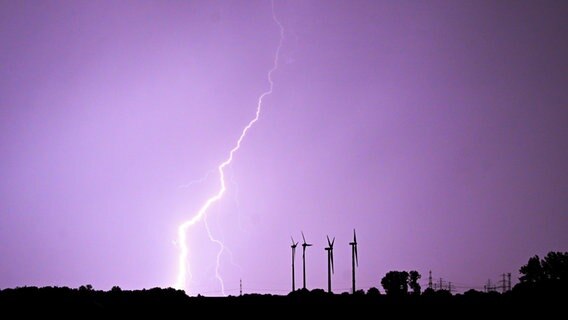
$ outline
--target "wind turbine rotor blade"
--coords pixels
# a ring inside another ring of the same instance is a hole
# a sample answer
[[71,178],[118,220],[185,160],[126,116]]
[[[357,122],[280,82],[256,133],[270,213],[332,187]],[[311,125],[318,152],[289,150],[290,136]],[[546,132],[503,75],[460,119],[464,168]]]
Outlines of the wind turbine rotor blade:
[[332,249],[334,244],[335,238],[336,237],[333,237],[333,239],[330,245],[330,246]]
[[331,257],[331,265],[332,273],[334,273],[334,262],[333,253],[332,249],[330,253]]
[[294,245],[295,242],[294,241],[293,237],[291,236],[292,245]]
[[305,236],[304,235],[302,230],[301,235],[302,233],[303,243],[306,244]]
[[355,246],[354,248],[354,252],[356,264],[357,268],[358,266],[358,257],[357,246]]
[[331,242],[330,241],[329,236],[326,235],[327,239],[328,245],[331,246]]
[[354,234],[354,239],[353,237],[354,241],[352,241],[356,244],[357,243],[356,236],[356,232],[354,228],[353,232],[354,230],[353,236]]

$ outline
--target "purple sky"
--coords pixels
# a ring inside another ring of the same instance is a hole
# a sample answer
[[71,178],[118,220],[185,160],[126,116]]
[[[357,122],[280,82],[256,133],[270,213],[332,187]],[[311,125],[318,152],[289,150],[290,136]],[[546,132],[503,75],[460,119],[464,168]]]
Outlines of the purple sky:
[[[489,277],[496,282],[503,271],[513,273],[533,255],[568,250],[568,28],[568,5],[561,1],[286,1],[275,1],[275,12],[286,30],[278,69],[274,74],[274,93],[266,98],[260,119],[249,133],[228,172],[228,188],[224,198],[209,210],[210,230],[230,248],[221,257],[221,271],[228,294],[237,294],[241,277],[245,292],[287,293],[290,289],[290,235],[300,240],[300,229],[314,246],[307,250],[308,288],[326,287],[325,235],[336,236],[334,290],[339,293],[350,289],[350,238],[353,227],[358,231],[360,263],[357,280],[360,287],[380,286],[380,278],[389,270],[418,269],[426,286],[428,270],[460,286],[482,287]],[[78,286],[90,283],[97,289],[167,287],[175,283],[178,261],[177,226],[192,215],[219,187],[216,167],[226,158],[244,126],[254,115],[258,95],[268,89],[267,77],[280,36],[267,1],[1,1],[0,10],[0,288],[30,285]],[[220,295],[214,270],[217,245],[209,241],[202,222],[187,235],[193,278],[187,283],[192,294]],[[297,254],[296,283],[301,286],[301,249]],[[179,187],[210,173],[203,182]]]

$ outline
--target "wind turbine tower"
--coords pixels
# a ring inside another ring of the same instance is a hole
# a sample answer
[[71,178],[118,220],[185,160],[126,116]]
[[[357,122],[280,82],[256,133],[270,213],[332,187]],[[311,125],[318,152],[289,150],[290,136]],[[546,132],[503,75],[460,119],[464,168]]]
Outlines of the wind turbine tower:
[[295,258],[296,248],[298,244],[298,242],[294,242],[294,240],[291,236],[292,243],[291,247],[292,251],[292,291],[295,291]]
[[305,239],[303,232],[301,232],[302,234],[303,241],[302,245],[303,253],[302,259],[303,257],[303,289],[306,289],[306,266],[305,262],[306,262],[305,256],[306,250],[307,247],[312,246],[312,244],[308,244]]
[[331,287],[331,275],[334,271],[333,252],[333,247],[335,239],[335,236],[331,242],[328,235],[327,237],[328,245],[329,246],[324,249],[327,251],[328,259],[328,292],[330,293],[332,292]]
[[358,265],[358,257],[357,246],[356,233],[354,228],[353,237],[353,242],[348,243],[352,248],[352,282],[353,294],[355,294],[356,290],[355,270]]

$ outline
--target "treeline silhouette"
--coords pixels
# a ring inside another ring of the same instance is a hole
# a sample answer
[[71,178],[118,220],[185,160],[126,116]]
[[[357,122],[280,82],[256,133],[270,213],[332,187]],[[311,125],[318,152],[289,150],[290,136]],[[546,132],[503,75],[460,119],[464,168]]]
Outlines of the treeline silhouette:
[[165,312],[185,312],[202,310],[211,315],[235,312],[249,312],[267,307],[271,314],[291,314],[292,310],[310,308],[328,313],[338,310],[352,310],[356,312],[378,311],[392,313],[402,316],[412,314],[443,314],[451,310],[473,314],[480,314],[486,312],[505,314],[530,312],[559,312],[566,314],[565,306],[568,301],[568,252],[551,252],[541,260],[538,256],[531,257],[527,264],[520,268],[520,282],[510,291],[503,293],[469,290],[462,294],[452,294],[446,290],[435,291],[429,288],[422,292],[419,284],[420,274],[415,271],[390,271],[383,277],[381,282],[385,295],[376,287],[371,288],[366,292],[360,290],[353,293],[332,294],[320,289],[309,290],[303,289],[297,290],[286,295],[246,294],[242,296],[216,297],[188,297],[184,291],[170,288],[156,288],[145,290],[123,290],[117,286],[108,291],[95,290],[89,284],[76,289],[64,287],[22,287],[0,290],[0,312],[16,312],[19,317],[27,314],[50,313],[62,314],[79,310],[84,314],[93,314],[119,311],[138,312],[156,311]]

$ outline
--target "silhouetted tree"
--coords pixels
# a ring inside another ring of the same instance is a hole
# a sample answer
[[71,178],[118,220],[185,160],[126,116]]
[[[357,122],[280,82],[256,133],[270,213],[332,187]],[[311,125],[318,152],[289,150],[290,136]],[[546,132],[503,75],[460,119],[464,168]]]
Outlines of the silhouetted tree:
[[536,283],[542,281],[544,276],[543,268],[539,256],[535,254],[535,256],[530,258],[527,264],[522,266],[519,271],[523,275],[518,279],[522,282],[532,283]]
[[555,281],[568,281],[568,252],[549,252],[542,262],[541,262],[544,278],[548,280]]
[[310,292],[317,295],[322,295],[326,293],[323,289],[319,288],[315,288],[317,289],[314,289]]
[[364,290],[360,289],[361,290],[356,290],[354,294],[354,296],[364,296],[365,294]]
[[93,288],[91,284],[87,284],[86,286],[84,285],[80,286],[79,290],[84,292],[93,291]]
[[403,295],[408,293],[408,289],[409,273],[405,271],[390,271],[382,278],[381,283],[387,295]]
[[368,296],[372,296],[373,297],[378,296],[380,295],[380,291],[379,289],[375,287],[372,287],[368,289],[367,294]]
[[541,283],[545,281],[568,281],[568,252],[549,252],[545,258],[541,260],[538,255],[530,258],[527,264],[520,268],[520,273],[523,275],[518,279],[523,283]]
[[423,296],[431,296],[435,295],[435,291],[431,288],[426,288],[422,295]]
[[421,291],[421,287],[418,281],[421,277],[421,275],[416,271],[414,270],[409,272],[409,285],[412,290],[412,293],[416,295],[420,295]]

